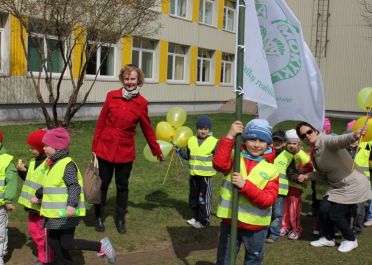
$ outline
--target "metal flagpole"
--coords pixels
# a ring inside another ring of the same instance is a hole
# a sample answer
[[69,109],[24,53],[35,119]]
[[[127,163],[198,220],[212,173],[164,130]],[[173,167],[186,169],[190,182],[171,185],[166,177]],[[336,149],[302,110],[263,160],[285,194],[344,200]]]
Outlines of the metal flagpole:
[[[243,96],[242,92],[243,84],[243,77],[244,55],[244,34],[245,12],[245,4],[244,0],[239,0],[238,11],[237,45],[236,54],[237,58],[236,77],[236,120],[242,120],[242,108]],[[235,265],[236,257],[235,253],[236,253],[237,226],[238,208],[238,189],[234,186],[232,197],[231,229],[230,240],[230,255],[229,265]],[[238,135],[235,140],[234,164],[233,171],[236,172],[240,172],[240,152],[239,152],[242,141],[242,136]]]

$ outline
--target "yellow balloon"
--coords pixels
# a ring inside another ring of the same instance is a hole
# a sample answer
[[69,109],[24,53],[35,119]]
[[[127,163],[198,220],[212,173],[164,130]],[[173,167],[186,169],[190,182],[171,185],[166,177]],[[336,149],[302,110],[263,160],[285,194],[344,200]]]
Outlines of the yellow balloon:
[[156,135],[157,139],[161,140],[168,141],[174,136],[174,131],[173,127],[169,123],[165,121],[162,121],[158,123],[156,127]]
[[193,132],[190,128],[186,126],[183,126],[176,129],[174,140],[173,142],[177,145],[182,148],[187,146],[188,140],[193,134]]
[[[364,142],[368,142],[372,140],[372,117],[368,118],[368,116],[365,116],[358,118],[354,125],[353,130],[354,132],[365,125],[367,128],[366,134],[362,137],[361,141]],[[367,119],[367,124],[366,122]]]
[[[167,157],[171,150],[172,150],[173,146],[171,143],[165,141],[159,140],[157,140],[161,150],[164,157]],[[145,145],[143,152],[144,156],[148,161],[153,162],[157,162],[159,161],[156,156],[153,156],[150,148],[148,144]]]
[[167,122],[173,126],[175,128],[177,128],[183,125],[185,122],[187,118],[187,116],[186,111],[182,108],[178,107],[174,107],[168,110],[170,111],[167,112],[167,116],[166,118]]
[[357,99],[357,103],[360,108],[366,111],[371,110],[372,106],[372,87],[365,87],[358,92]]

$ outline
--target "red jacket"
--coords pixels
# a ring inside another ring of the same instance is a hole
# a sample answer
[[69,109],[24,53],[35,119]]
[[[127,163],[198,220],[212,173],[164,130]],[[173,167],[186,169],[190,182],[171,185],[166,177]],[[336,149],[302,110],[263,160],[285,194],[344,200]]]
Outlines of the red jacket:
[[137,122],[139,122],[143,133],[148,143],[153,154],[156,156],[162,153],[158,143],[148,115],[148,101],[139,94],[135,97],[129,100],[124,99],[122,96],[122,88],[108,93],[100,114],[96,127],[93,140],[92,150],[99,157],[110,162],[119,163],[125,163],[135,161],[135,139]]
[[[246,197],[251,203],[259,208],[265,208],[269,207],[273,205],[277,197],[279,186],[279,176],[273,180],[269,181],[263,190],[260,189],[249,180],[249,179],[245,181],[244,187],[239,191],[240,195]],[[233,161],[231,158],[231,153],[234,147],[235,140],[224,137],[220,139],[220,141],[213,158],[213,165],[216,170],[221,172],[226,176],[233,168]],[[264,228],[263,226],[259,226],[238,222],[238,227],[247,230],[259,230]],[[253,167],[259,163],[257,161],[251,160],[244,158],[245,165],[247,170],[247,174],[249,174]],[[275,156],[275,152],[273,151],[262,156],[267,162],[273,163]],[[230,223],[230,219],[224,219],[224,221]],[[245,148],[243,145],[241,149]]]

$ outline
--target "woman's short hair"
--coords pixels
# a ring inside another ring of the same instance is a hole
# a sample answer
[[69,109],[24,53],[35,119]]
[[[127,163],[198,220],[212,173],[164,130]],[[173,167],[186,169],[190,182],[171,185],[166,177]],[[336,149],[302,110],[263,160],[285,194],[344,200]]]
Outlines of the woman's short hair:
[[119,75],[119,79],[123,84],[124,82],[125,75],[129,74],[133,71],[136,71],[138,75],[138,86],[142,86],[144,82],[144,74],[140,68],[137,65],[133,64],[128,64],[122,68],[121,69]]
[[306,126],[309,127],[316,132],[319,133],[319,131],[310,124],[304,121],[303,121],[299,123],[298,123],[296,127],[296,132],[299,137],[301,133],[300,134],[300,129],[302,126]]

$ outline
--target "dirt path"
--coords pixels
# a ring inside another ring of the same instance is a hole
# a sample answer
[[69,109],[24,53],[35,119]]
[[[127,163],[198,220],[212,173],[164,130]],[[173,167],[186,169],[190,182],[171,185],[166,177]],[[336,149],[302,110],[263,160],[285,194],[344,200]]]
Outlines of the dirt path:
[[[171,244],[160,247],[158,246],[152,250],[131,252],[127,252],[122,249],[117,250],[118,258],[116,264],[135,265],[147,265],[170,264],[184,264],[191,265],[186,261],[187,257],[193,257],[205,255],[216,251],[217,243],[215,242],[206,242],[202,243],[194,243],[184,244],[181,246],[177,246],[176,250]],[[11,237],[12,233],[9,233],[9,251],[8,260],[6,260],[6,265],[28,265],[37,259],[32,252],[32,242],[28,240],[26,244],[20,245],[20,242],[25,242],[26,239]],[[75,264],[100,265],[106,264],[106,262],[97,256],[95,253],[87,251],[82,252],[80,251],[74,251],[73,254]],[[201,265],[213,264],[208,262],[197,263]]]

